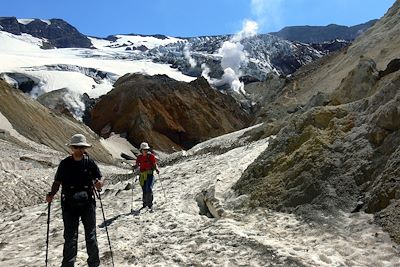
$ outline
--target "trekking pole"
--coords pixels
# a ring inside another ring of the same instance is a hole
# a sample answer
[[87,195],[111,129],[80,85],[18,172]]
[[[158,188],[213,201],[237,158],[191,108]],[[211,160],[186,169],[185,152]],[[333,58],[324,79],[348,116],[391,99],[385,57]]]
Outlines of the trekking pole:
[[132,185],[131,192],[132,190],[131,199],[131,212],[133,212],[133,206],[134,196],[134,192],[133,183]]
[[[111,255],[112,265],[114,267],[113,253],[112,251],[111,244],[110,240],[107,226],[106,222],[105,215],[102,202],[101,199],[100,191],[99,191],[94,187],[94,190],[93,190],[96,196],[99,200],[102,212],[105,228],[108,241],[110,251]],[[93,181],[93,186],[94,186],[94,182]]]
[[134,185],[138,178],[137,172],[137,168],[136,170],[135,165],[131,165],[133,177],[134,177],[132,182],[132,186],[131,190],[132,188],[131,204],[131,213],[133,212],[133,208],[134,196]]
[[133,212],[133,208],[134,196],[134,185],[138,179],[138,175],[136,175],[132,183],[132,189],[131,204],[131,212]]
[[46,256],[45,261],[46,267],[48,266],[48,253],[49,241],[49,237],[50,221],[50,214],[51,202],[49,202],[48,205],[48,209],[46,210],[48,210],[47,214],[48,212],[47,221],[47,229],[46,246]]
[[163,191],[165,199],[167,200],[166,194],[163,186],[161,180],[160,174],[158,172],[158,177],[160,181],[161,187]]

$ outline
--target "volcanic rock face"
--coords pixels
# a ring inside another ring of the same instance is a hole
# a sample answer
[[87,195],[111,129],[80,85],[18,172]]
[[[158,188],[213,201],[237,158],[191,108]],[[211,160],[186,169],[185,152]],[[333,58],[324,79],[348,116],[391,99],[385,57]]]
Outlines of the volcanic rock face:
[[[387,14],[345,51],[318,61],[300,69],[286,84],[277,83],[272,94],[270,90],[265,95],[260,114],[266,123],[265,135],[273,133],[278,136],[270,145],[246,171],[234,187],[238,193],[250,195],[252,205],[292,211],[318,219],[314,212],[319,211],[332,214],[338,210],[353,211],[362,209],[375,214],[377,219],[392,236],[395,241],[400,242],[399,214],[400,200],[400,71],[397,65],[400,47],[393,44],[400,42],[400,1],[397,1]],[[271,83],[258,84],[266,90],[275,84]],[[258,131],[254,136],[261,136]]]
[[90,127],[102,136],[107,137],[111,132],[124,133],[129,141],[136,146],[145,140],[158,149],[171,152],[176,149],[189,148],[201,141],[245,127],[248,123],[250,118],[239,106],[232,97],[222,94],[211,88],[204,78],[200,78],[190,83],[178,82],[164,75],[152,76],[147,76],[139,74],[128,74],[119,79],[111,92],[101,98],[92,110],[92,115]]

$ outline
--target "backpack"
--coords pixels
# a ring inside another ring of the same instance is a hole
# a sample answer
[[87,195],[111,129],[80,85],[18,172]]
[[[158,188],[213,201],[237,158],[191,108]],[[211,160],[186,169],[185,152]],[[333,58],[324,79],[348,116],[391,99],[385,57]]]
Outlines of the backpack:
[[[71,189],[67,189],[63,196],[62,201],[63,199],[62,204],[66,205],[68,208],[75,209],[80,209],[86,207],[92,202],[94,202],[94,196],[92,191],[93,189],[91,183],[89,186],[89,184],[83,188],[79,188],[78,190]],[[88,177],[90,180],[92,175],[89,166],[89,156],[85,154],[84,157],[83,166],[85,174],[87,172]]]

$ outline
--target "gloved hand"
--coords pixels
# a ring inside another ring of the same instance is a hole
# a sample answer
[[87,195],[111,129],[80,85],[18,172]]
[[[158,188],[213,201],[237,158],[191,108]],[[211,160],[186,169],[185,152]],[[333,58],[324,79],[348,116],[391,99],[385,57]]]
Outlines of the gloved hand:
[[101,180],[97,179],[94,184],[95,188],[99,191],[100,191],[103,185],[103,181],[100,179]]
[[49,204],[50,203],[53,201],[54,195],[50,194],[52,193],[50,192],[46,194],[46,200]]

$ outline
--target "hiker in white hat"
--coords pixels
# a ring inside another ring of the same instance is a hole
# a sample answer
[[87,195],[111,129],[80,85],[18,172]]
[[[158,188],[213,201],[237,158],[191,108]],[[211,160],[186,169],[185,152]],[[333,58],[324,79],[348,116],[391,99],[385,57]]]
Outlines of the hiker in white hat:
[[103,185],[102,175],[96,163],[87,155],[86,149],[92,146],[87,142],[86,137],[81,134],[74,134],[68,144],[72,152],[71,155],[62,160],[59,164],[51,190],[46,196],[47,202],[51,203],[61,184],[62,186],[61,197],[62,215],[64,226],[64,242],[62,266],[73,266],[77,256],[78,238],[78,232],[79,220],[81,220],[85,230],[86,247],[88,255],[87,263],[89,267],[96,267],[100,265],[99,250],[96,235],[96,225],[95,202],[94,189],[100,190]]
[[136,165],[132,168],[139,168],[140,175],[139,177],[139,181],[142,188],[143,195],[142,200],[143,204],[142,209],[148,207],[152,213],[153,209],[153,193],[152,189],[154,182],[154,170],[159,174],[159,170],[155,156],[150,151],[150,146],[145,142],[140,143],[140,150],[141,154],[138,155],[136,159]]

